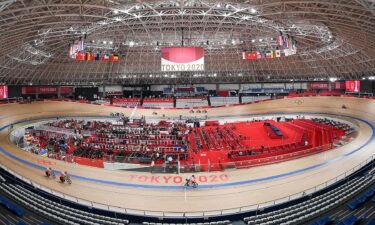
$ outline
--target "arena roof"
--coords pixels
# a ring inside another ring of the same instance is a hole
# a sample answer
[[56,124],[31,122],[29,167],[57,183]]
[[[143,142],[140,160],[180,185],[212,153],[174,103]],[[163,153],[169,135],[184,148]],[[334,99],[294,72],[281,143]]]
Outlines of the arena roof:
[[[340,79],[358,79],[375,75],[375,0],[241,0],[224,1],[202,0],[41,0],[6,0],[0,2],[0,81],[9,84],[110,84],[118,83],[131,84],[246,82],[281,80],[318,80],[332,77]],[[160,48],[167,46],[181,46],[183,42],[184,46],[202,46],[205,50],[205,72],[160,72]],[[272,59],[242,60],[243,51],[275,49],[280,32],[294,37],[298,44],[298,54]],[[69,57],[69,44],[80,38],[84,39],[87,49],[94,51],[112,51],[120,54],[120,62],[78,61]]]

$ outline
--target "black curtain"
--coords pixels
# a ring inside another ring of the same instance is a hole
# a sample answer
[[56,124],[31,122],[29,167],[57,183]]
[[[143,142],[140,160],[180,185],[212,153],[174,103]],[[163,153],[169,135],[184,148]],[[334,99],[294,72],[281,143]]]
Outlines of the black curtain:
[[95,100],[94,95],[99,96],[99,88],[97,87],[79,87],[75,89],[75,98],[78,99],[79,97],[80,96],[86,99],[91,101]]
[[8,86],[8,94],[9,98],[23,97],[22,96],[22,87],[20,86]]
[[375,93],[375,90],[374,81],[370,80],[362,80],[360,83],[360,92],[365,93]]

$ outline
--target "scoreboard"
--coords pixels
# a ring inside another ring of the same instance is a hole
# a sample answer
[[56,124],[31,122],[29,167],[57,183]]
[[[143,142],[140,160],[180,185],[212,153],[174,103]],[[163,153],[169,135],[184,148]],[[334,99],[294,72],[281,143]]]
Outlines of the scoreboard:
[[161,48],[161,71],[165,72],[182,71],[204,71],[204,49],[201,47],[177,47],[173,48]]
[[0,99],[8,98],[8,87],[6,86],[0,86]]

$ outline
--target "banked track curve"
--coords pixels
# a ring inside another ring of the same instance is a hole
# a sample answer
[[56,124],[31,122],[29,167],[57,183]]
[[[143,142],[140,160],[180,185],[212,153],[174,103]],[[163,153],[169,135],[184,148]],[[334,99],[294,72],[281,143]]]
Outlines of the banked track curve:
[[[96,168],[67,164],[57,161],[55,168],[59,170],[67,170],[73,175],[75,183],[69,187],[44,179],[41,175],[42,164],[38,167],[38,156],[32,155],[22,151],[11,144],[8,139],[7,125],[26,119],[59,116],[92,117],[106,117],[111,112],[123,112],[128,115],[140,116],[153,117],[152,112],[159,110],[141,109],[131,109],[66,102],[42,102],[25,105],[13,104],[0,107],[2,113],[0,117],[0,134],[1,140],[0,144],[1,156],[0,161],[3,165],[35,182],[65,194],[106,205],[117,207],[140,210],[164,212],[196,212],[222,210],[252,205],[283,198],[308,189],[332,179],[351,169],[368,158],[372,156],[371,145],[374,140],[374,131],[375,114],[375,101],[371,100],[346,97],[306,97],[300,99],[292,98],[239,106],[207,109],[210,119],[228,117],[243,117],[258,114],[312,114],[349,120],[359,125],[360,129],[358,137],[351,143],[338,149],[291,161],[265,166],[228,172],[210,173],[219,176],[224,173],[229,177],[228,181],[213,183],[202,184],[200,190],[189,190],[184,193],[181,185],[154,185],[150,183],[139,183],[137,179],[128,179],[132,177],[145,175],[135,173],[108,171]],[[188,110],[162,110],[167,117],[189,116]],[[342,104],[347,105],[347,109],[341,109]],[[139,189],[139,187],[147,187],[147,189]],[[162,200],[165,204],[158,204]]]

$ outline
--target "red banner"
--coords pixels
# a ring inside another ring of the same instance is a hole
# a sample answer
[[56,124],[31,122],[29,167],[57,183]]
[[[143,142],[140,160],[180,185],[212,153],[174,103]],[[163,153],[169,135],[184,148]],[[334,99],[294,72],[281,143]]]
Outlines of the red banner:
[[60,87],[60,94],[73,94],[74,92],[74,88],[72,87]]
[[360,92],[360,81],[358,80],[348,80],[350,81],[346,81],[346,92]]
[[57,94],[57,87],[50,87],[47,86],[43,87],[39,87],[39,94]]
[[218,96],[224,97],[228,97],[229,95],[229,91],[219,91],[218,94]]
[[327,82],[310,82],[312,83],[308,83],[309,90],[310,89],[329,89],[329,83]]
[[22,87],[22,93],[23,95],[32,94],[38,94],[36,93],[43,94],[57,94],[57,87],[43,86],[39,87],[35,86],[29,86],[27,87]]
[[345,89],[346,87],[345,86],[345,82],[335,82],[335,87],[333,88],[338,89]]
[[345,89],[345,82],[311,82],[309,83],[308,84],[308,88],[311,89],[326,89],[324,90],[333,89]]
[[27,87],[22,87],[22,93],[23,95],[30,94],[36,94],[37,92],[37,87],[33,86],[29,86]]
[[0,99],[3,98],[8,98],[8,87],[6,86],[0,86]]

